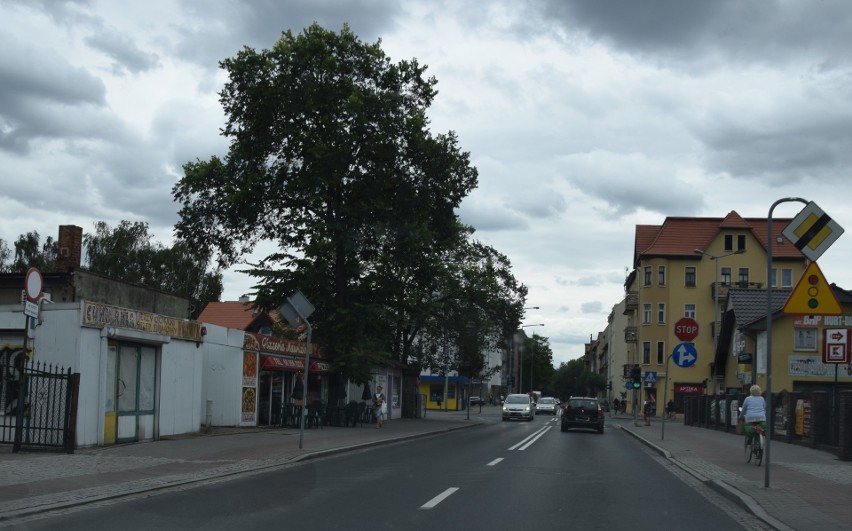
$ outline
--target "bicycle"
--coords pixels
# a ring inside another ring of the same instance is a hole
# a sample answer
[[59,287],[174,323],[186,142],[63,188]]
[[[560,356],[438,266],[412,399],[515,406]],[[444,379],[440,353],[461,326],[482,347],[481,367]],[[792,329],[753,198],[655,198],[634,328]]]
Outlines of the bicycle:
[[748,464],[754,459],[756,466],[760,466],[762,462],[765,445],[765,434],[764,436],[762,421],[750,423],[750,427],[753,433],[750,438],[747,434],[745,440],[745,459]]

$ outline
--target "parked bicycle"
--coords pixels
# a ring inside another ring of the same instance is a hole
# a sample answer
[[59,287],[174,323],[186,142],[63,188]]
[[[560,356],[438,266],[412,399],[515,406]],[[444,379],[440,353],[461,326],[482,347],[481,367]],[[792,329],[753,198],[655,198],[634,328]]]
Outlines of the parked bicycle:
[[748,464],[754,460],[756,466],[760,466],[762,462],[765,445],[764,422],[754,422],[745,424],[745,431],[746,435],[745,442],[745,459]]

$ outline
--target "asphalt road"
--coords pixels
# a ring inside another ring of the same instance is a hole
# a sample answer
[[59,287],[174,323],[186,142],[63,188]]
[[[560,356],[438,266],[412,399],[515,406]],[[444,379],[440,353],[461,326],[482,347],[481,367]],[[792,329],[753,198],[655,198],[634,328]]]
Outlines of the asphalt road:
[[97,529],[264,529],[281,528],[302,530],[405,529],[478,530],[605,529],[655,530],[673,528],[708,530],[754,529],[735,506],[722,500],[707,499],[701,488],[687,485],[626,434],[608,427],[603,435],[588,431],[560,432],[557,417],[539,417],[532,422],[495,422],[481,427],[314,460],[277,470],[226,481],[215,481],[199,487],[172,490],[98,507],[88,506],[45,519],[27,522],[26,529],[92,530]]

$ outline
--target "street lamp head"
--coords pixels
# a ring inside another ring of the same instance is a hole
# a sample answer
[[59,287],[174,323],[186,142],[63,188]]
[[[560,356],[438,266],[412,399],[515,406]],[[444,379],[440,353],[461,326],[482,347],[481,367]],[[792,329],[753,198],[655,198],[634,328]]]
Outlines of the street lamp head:
[[692,251],[696,254],[703,255],[705,254],[703,250],[697,248]]
[[535,324],[521,325],[520,329],[521,328],[531,327],[540,326],[546,326],[542,323],[540,324]]

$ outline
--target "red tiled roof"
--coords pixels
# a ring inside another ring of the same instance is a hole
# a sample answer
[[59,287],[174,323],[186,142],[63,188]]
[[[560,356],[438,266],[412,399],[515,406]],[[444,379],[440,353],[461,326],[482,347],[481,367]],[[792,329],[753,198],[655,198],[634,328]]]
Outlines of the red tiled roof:
[[218,325],[223,327],[249,331],[254,331],[260,327],[274,323],[279,320],[269,312],[254,312],[252,303],[245,303],[237,301],[228,301],[224,302],[209,302],[198,318],[198,321]]
[[[635,237],[635,263],[638,264],[641,256],[677,256],[694,255],[694,249],[706,249],[722,229],[748,229],[765,250],[767,246],[768,222],[767,218],[743,218],[733,210],[724,218],[680,217],[667,217],[663,224],[658,226],[648,225],[637,225]],[[789,219],[773,219],[773,238],[782,238],[783,243],[773,242],[773,258],[795,258],[800,259],[805,256],[780,232],[793,220]]]

